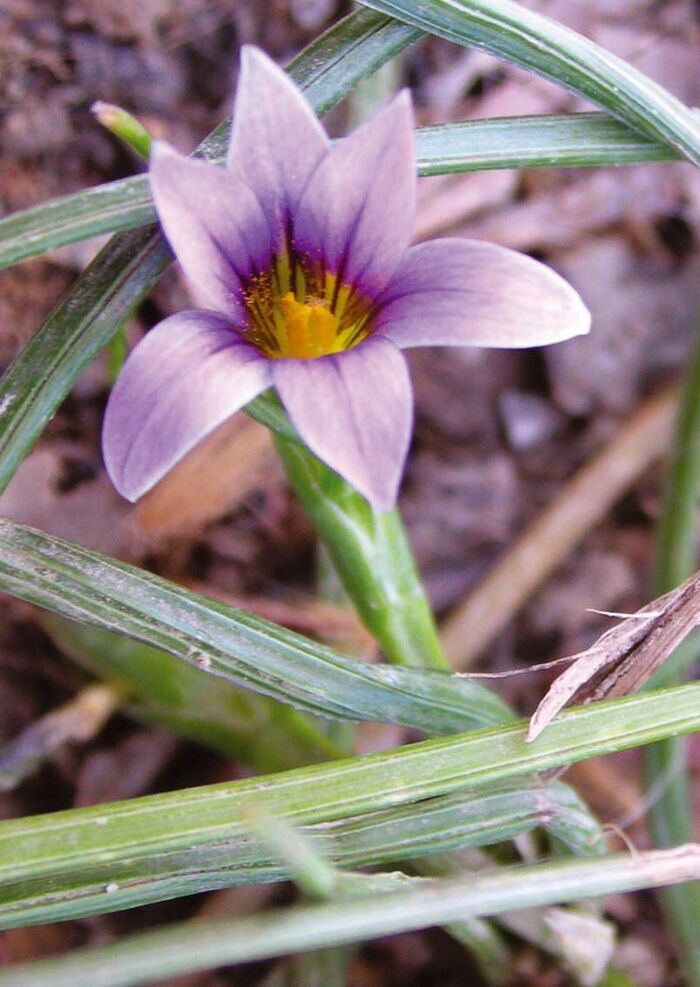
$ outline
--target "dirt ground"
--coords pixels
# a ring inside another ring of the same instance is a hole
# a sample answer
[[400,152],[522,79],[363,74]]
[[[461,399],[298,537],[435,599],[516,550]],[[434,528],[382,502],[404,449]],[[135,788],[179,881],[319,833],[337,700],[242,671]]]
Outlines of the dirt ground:
[[[593,333],[546,351],[426,350],[410,354],[417,404],[415,437],[400,502],[432,600],[441,614],[450,613],[579,469],[611,441],[649,397],[680,377],[700,311],[700,172],[676,163],[589,170],[498,171],[421,181],[418,237],[449,234],[487,239],[542,258],[572,281],[594,314]],[[117,102],[138,115],[153,133],[188,151],[229,112],[240,44],[253,41],[284,62],[342,14],[348,5],[329,0],[5,0],[0,9],[0,214],[141,170],[139,162],[95,122],[88,109],[95,99]],[[228,428],[209,481],[193,501],[190,471],[180,471],[135,509],[120,500],[104,476],[98,438],[109,381],[102,358],[81,379],[0,501],[1,514],[131,561],[319,635],[326,633],[311,604],[315,539],[289,492],[263,431],[246,421]],[[490,645],[479,666],[498,671],[580,651],[610,623],[588,609],[631,612],[648,599],[664,462],[655,458]],[[91,742],[65,746],[19,786],[0,794],[0,819],[236,777],[247,768],[118,713]],[[412,86],[419,123],[591,109],[569,93],[483,54],[428,38],[401,56],[396,82]],[[529,5],[576,28],[636,65],[690,105],[700,105],[700,4],[687,0],[540,0]],[[0,746],[75,693],[83,675],[53,644],[28,606],[6,599],[0,634]],[[229,892],[142,908],[132,912],[0,934],[0,963],[35,957],[212,909],[244,911],[285,891]],[[0,274],[0,363],[5,367],[100,246],[88,241]],[[465,954],[441,932],[383,941],[361,950],[351,964],[351,983],[356,987],[465,984]],[[611,902],[621,930],[620,956],[641,987],[673,987],[675,964],[651,895]],[[574,776],[605,821],[635,813],[640,797],[636,755],[630,754]],[[186,290],[173,268],[128,327],[131,340],[186,302]],[[552,987],[569,982],[529,946],[517,948],[516,984]],[[547,685],[546,675],[505,678],[501,690],[521,711],[529,713]],[[264,967],[189,978],[187,984],[260,984]],[[355,109],[344,104],[325,122],[340,135]],[[642,825],[629,830],[637,846],[649,845]],[[244,464],[232,480],[231,463]]]

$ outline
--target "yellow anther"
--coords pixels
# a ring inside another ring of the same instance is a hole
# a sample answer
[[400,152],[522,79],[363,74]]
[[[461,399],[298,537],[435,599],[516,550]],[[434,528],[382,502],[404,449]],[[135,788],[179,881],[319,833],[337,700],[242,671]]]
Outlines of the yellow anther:
[[302,359],[310,359],[333,352],[336,347],[336,321],[325,303],[321,302],[300,303],[292,292],[287,292],[280,300],[280,306],[285,322],[286,340],[280,340],[280,356]]
[[309,306],[298,302],[293,292],[289,291],[283,295],[280,301],[280,307],[285,318],[288,322],[292,320],[306,315]]
[[336,332],[336,320],[334,316],[325,305],[312,303],[309,318],[309,325],[312,339],[320,346],[322,354],[334,351],[337,339]]
[[351,285],[337,284],[336,275],[324,271],[322,277],[305,268],[297,259],[293,264],[285,252],[276,260],[274,269],[252,279],[245,296],[245,302],[248,313],[247,339],[268,358],[313,359],[336,353],[355,346],[367,336],[368,306],[353,292]]

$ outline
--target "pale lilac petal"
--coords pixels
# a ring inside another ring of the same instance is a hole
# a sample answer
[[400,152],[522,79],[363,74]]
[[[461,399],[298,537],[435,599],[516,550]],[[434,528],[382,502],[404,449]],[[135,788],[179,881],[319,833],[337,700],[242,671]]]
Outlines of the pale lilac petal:
[[166,236],[193,287],[201,294],[203,302],[241,324],[245,315],[241,299],[241,280],[268,266],[271,249],[269,225],[261,206],[251,189],[224,169],[181,155],[162,143],[155,143],[151,154],[150,183],[158,216]]
[[187,311],[168,318],[146,335],[126,361],[108,402],[103,429],[103,452],[107,470],[117,490],[128,499],[135,500],[153,486],[201,439],[270,384],[268,363],[254,348],[243,342],[228,322],[217,314],[200,311]]
[[389,509],[394,504],[409,443],[412,424],[412,390],[404,357],[393,344],[382,338],[369,338],[354,348],[340,353],[312,360],[276,360],[271,363],[273,379],[284,406],[303,439],[314,453],[358,490],[379,510]]
[[301,200],[294,224],[294,239],[299,252],[357,287],[371,298],[387,286],[410,241],[414,222],[416,181],[413,147],[413,118],[409,94],[403,91],[382,111],[335,146],[321,161],[311,178]]
[[554,343],[589,331],[590,315],[577,293],[565,280],[543,264],[515,251],[485,242],[446,238],[418,245],[409,250],[383,297],[379,301],[373,329],[391,339],[400,347],[443,345],[497,347],[528,347]]
[[283,229],[284,224],[296,209],[302,192],[318,162],[328,151],[330,143],[321,125],[299,90],[286,73],[258,48],[247,45],[242,48],[240,75],[234,107],[232,129],[228,153],[228,168],[237,176],[241,176],[254,191],[272,225]]

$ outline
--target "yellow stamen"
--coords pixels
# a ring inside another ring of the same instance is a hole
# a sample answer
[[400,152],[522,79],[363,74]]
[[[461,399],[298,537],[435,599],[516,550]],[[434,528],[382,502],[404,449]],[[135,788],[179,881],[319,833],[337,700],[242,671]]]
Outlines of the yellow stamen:
[[303,259],[284,250],[275,260],[268,271],[250,278],[244,298],[249,318],[246,336],[267,358],[313,359],[336,353],[355,346],[369,334],[369,304],[357,294],[350,285],[339,282],[336,274],[315,269]]
[[287,292],[280,300],[280,306],[286,325],[286,341],[280,340],[280,356],[307,359],[318,357],[335,351],[337,338],[336,329],[336,320],[325,302],[312,300],[308,303],[300,303],[292,292]]

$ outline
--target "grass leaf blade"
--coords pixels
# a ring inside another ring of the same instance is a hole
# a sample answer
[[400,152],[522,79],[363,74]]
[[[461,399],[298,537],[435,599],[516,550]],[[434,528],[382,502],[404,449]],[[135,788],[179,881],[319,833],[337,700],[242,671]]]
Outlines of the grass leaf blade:
[[[567,167],[607,166],[676,159],[682,156],[666,145],[639,134],[618,121],[602,113],[576,113],[477,120],[461,123],[419,128],[416,133],[417,164],[419,173],[424,176],[505,168]],[[114,233],[153,222],[155,217],[146,177],[139,175],[97,186],[8,216],[0,221],[0,269],[64,245],[83,240],[99,234]],[[222,162],[219,154],[210,160]]]
[[431,882],[418,886],[365,897],[359,896],[316,905],[303,905],[230,922],[190,922],[126,938],[120,943],[75,952],[63,958],[45,960],[0,972],[0,987],[34,987],[49,983],[54,987],[74,987],[75,983],[88,982],[93,987],[123,987],[222,965],[266,959],[294,952],[360,941],[369,938],[515,910],[682,882],[700,877],[700,846],[691,845],[671,850],[616,856],[594,861],[555,862],[542,865],[509,868],[493,874]]
[[0,588],[68,618],[132,637],[196,665],[203,654],[210,660],[208,671],[309,712],[341,719],[399,722],[434,734],[512,720],[512,714],[497,696],[469,680],[421,670],[366,665],[245,612],[188,591],[144,571],[7,520],[0,520]]
[[362,0],[364,5],[458,44],[486,51],[544,77],[597,104],[631,127],[679,151],[690,161],[700,165],[700,121],[697,115],[662,87],[628,63],[578,33],[512,0],[423,0],[419,5],[410,0]]

